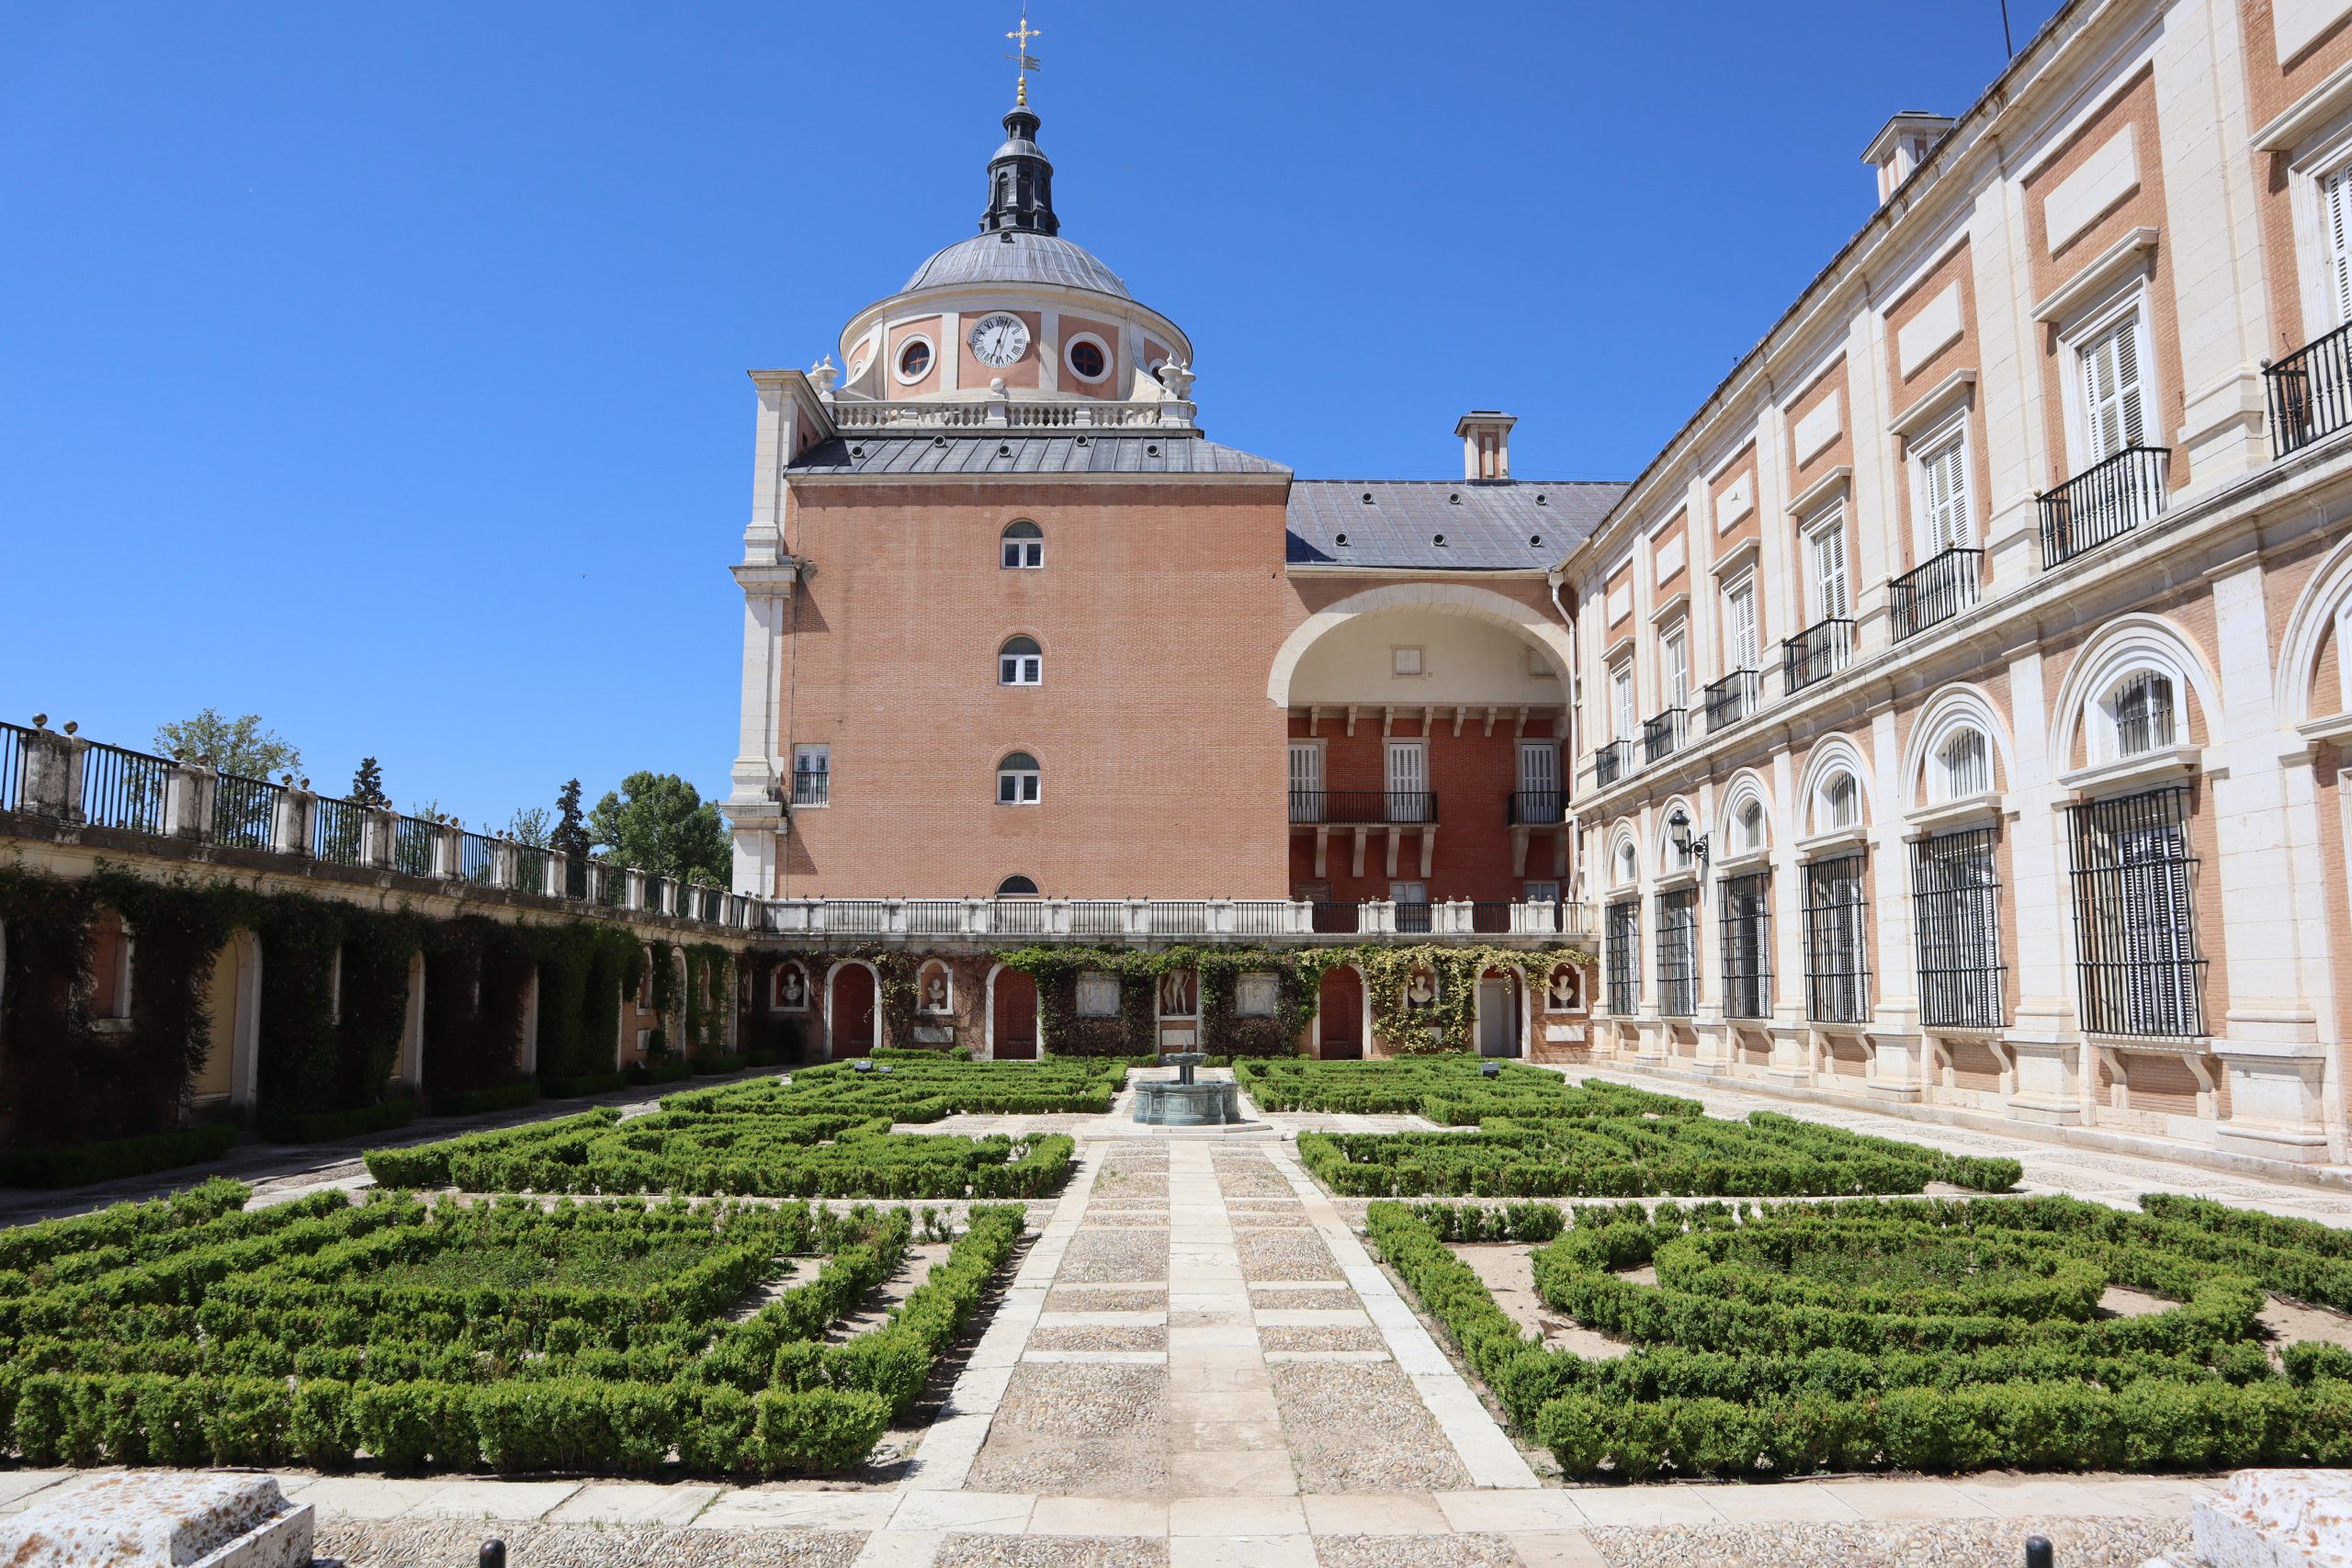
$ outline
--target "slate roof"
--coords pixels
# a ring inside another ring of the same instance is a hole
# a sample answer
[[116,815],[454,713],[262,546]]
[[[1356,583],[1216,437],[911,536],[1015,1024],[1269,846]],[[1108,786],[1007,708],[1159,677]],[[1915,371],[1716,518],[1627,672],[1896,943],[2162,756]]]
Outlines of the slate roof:
[[1542,570],[1557,564],[1570,547],[1590,535],[1628,486],[1616,482],[1356,480],[1299,479],[1291,486],[1288,502],[1288,563],[1424,570]]
[[1283,465],[1205,440],[1196,433],[1181,431],[995,432],[856,433],[820,443],[795,457],[788,471],[794,475],[1067,474],[1287,474]]
[[1057,236],[1009,230],[969,238],[938,251],[918,267],[906,285],[906,290],[971,284],[1040,283],[1089,289],[1125,299],[1133,298],[1123,282],[1105,264],[1080,246]]

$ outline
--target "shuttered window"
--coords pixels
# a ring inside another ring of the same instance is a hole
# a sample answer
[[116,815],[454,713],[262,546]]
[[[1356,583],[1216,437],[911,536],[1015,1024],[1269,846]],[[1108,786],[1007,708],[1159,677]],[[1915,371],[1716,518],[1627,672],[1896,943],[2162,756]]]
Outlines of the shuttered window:
[[1668,633],[1660,641],[1661,682],[1665,707],[1671,709],[1687,706],[1689,693],[1689,660],[1686,636],[1679,628]]
[[1869,1021],[1870,982],[1866,933],[1867,904],[1864,886],[1865,855],[1857,854],[1808,864],[1804,869],[1804,930],[1806,959],[1807,1016],[1817,1022],[1860,1023]]
[[1964,430],[1956,430],[1951,437],[1925,452],[1919,458],[1927,556],[1932,556],[1949,548],[1967,548],[1973,541],[1966,481],[1966,445]]
[[1697,985],[1697,890],[1691,887],[1657,896],[1657,958],[1660,1013],[1673,1017],[1690,1017],[1695,1010]]
[[1753,582],[1745,582],[1731,591],[1726,599],[1727,640],[1732,670],[1753,670],[1760,668],[1760,639]]
[[2186,821],[2187,789],[2179,786],[2134,795],[2086,803],[2069,808],[2083,1027],[2093,1033],[2177,1038],[2203,1035],[2201,982],[2204,965],[2196,942],[2193,878],[2198,862],[2189,848]]
[[1626,739],[1633,738],[1636,732],[1633,672],[1629,667],[1620,667],[1611,673],[1611,706],[1614,728],[1613,739]]
[[1607,1004],[1611,1013],[1623,1017],[1633,1016],[1639,1009],[1639,902],[1629,898],[1609,905],[1606,915],[1605,937]]
[[2135,315],[2129,315],[2084,346],[2081,354],[2085,382],[2085,408],[2093,464],[2143,443],[2144,429],[2138,321]]
[[1925,838],[1912,844],[1914,904],[1922,1024],[1933,1027],[1991,1029],[2004,1024],[2003,979],[1998,921],[2000,897],[1994,831],[1979,829]]
[[2352,168],[2345,168],[2328,176],[2323,184],[2323,220],[2326,230],[2329,293],[2337,325],[2352,323]]
[[1847,619],[1850,602],[1849,594],[1843,513],[1808,536],[1812,569],[1815,622]]
[[1769,874],[1757,874],[1725,879],[1721,887],[1721,923],[1725,1013],[1734,1019],[1761,1019],[1769,1016],[1771,1005],[1770,937]]

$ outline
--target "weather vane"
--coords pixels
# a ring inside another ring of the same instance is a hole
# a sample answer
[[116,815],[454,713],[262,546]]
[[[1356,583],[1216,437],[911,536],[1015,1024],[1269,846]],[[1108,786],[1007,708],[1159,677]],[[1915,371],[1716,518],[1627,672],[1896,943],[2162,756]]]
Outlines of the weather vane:
[[1041,69],[1041,62],[1028,52],[1029,40],[1042,35],[1041,30],[1029,28],[1023,5],[1019,29],[1005,34],[1008,39],[1015,40],[1019,52],[1003,57],[1017,63],[1020,73],[1017,81],[1016,107],[1026,108],[1026,72]]

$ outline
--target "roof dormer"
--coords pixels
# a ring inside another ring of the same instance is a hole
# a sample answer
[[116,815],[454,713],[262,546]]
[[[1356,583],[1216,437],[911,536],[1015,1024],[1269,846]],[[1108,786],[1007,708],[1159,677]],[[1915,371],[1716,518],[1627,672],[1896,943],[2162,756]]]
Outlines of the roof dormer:
[[1876,168],[1879,202],[1883,205],[1925,159],[1954,125],[1952,118],[1918,111],[1905,111],[1893,116],[1862,154],[1862,160]]

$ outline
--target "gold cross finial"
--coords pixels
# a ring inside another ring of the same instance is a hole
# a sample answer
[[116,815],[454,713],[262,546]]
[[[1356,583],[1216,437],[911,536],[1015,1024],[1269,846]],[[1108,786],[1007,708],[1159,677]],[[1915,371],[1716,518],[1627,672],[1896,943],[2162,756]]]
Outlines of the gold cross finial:
[[1028,53],[1029,39],[1042,36],[1042,30],[1029,28],[1023,6],[1019,28],[1005,35],[1008,39],[1015,41],[1019,52],[1004,57],[1017,62],[1020,71],[1016,91],[1016,107],[1026,107],[1025,74],[1028,70],[1041,69],[1040,62]]

